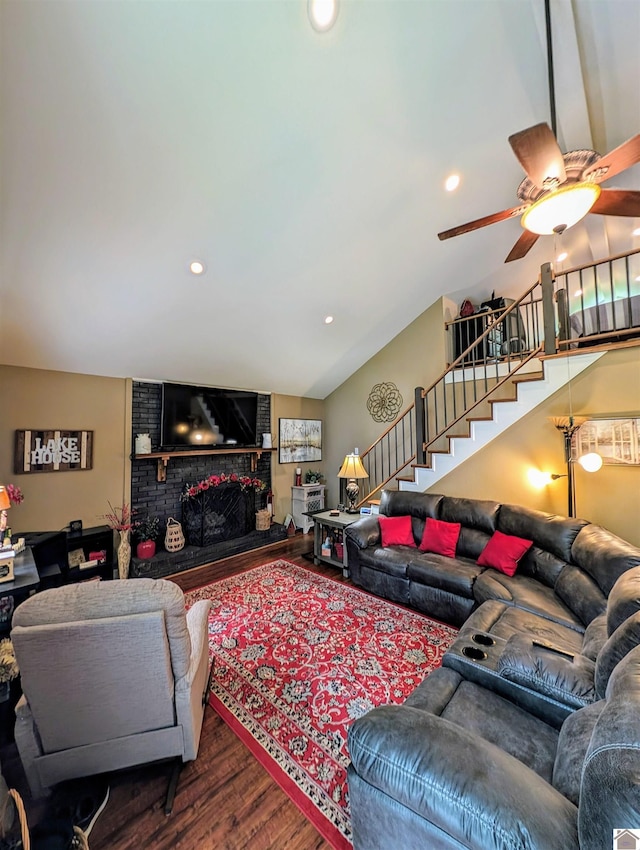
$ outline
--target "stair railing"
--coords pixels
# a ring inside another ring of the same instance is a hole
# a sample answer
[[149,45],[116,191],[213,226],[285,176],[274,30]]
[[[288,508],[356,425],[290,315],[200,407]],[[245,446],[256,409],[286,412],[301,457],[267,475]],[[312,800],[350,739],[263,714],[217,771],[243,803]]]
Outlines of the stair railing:
[[[461,420],[540,352],[543,329],[542,284],[538,280],[524,295],[505,310],[494,310],[475,314],[467,320],[455,320],[447,325],[468,328],[467,321],[480,321],[485,329],[480,333],[468,333],[473,339],[428,389],[417,388],[414,403],[405,409],[361,456],[369,474],[368,492],[361,497],[359,504],[363,504],[377,496],[390,481],[408,472],[412,464],[425,464],[429,448],[453,426]],[[466,339],[463,331],[459,339]]]
[[416,387],[415,399],[361,456],[369,474],[369,491],[361,497],[359,505],[375,498],[386,485],[409,471],[412,465],[427,465],[429,453],[453,436],[468,435],[469,423],[465,421],[474,410],[493,396],[532,360],[542,354],[551,355],[590,345],[615,342],[640,336],[640,287],[635,283],[640,277],[640,253],[640,249],[591,264],[574,268],[555,274],[550,263],[542,265],[540,277],[522,296],[504,310],[485,311],[447,323],[447,329],[453,332],[454,350],[461,351],[439,377],[427,388]]
[[[417,388],[415,397],[417,440],[416,462],[423,465],[428,462],[428,451],[437,449],[438,441],[444,441],[453,436],[468,436],[470,424],[466,420],[472,412],[514,377],[527,364],[543,351],[545,328],[543,302],[543,293],[546,288],[552,300],[551,277],[547,281],[539,280],[506,309],[474,314],[470,319],[475,319],[474,339],[454,360],[441,376],[426,389]],[[454,319],[453,325],[461,322]]]

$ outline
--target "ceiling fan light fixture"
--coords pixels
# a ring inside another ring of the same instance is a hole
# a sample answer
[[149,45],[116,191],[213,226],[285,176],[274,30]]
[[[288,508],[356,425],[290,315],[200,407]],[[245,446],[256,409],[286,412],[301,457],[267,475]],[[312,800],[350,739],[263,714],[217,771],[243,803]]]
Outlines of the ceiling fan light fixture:
[[531,232],[541,235],[550,235],[554,233],[560,233],[576,224],[590,211],[600,195],[601,190],[599,184],[583,182],[563,186],[545,195],[529,207],[524,213],[521,220],[522,227]]
[[336,20],[338,13],[338,0],[308,0],[308,14],[312,27],[319,32],[325,32],[332,28]]

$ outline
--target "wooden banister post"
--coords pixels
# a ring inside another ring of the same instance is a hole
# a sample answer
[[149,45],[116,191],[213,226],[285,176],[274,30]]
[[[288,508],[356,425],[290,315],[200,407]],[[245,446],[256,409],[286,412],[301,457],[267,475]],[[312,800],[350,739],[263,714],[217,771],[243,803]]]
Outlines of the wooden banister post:
[[544,353],[549,355],[556,353],[556,325],[554,303],[554,282],[553,271],[551,263],[546,263],[541,266],[541,275],[540,277],[542,292],[543,326],[544,336]]
[[425,438],[425,404],[423,396],[423,387],[417,387],[414,394],[415,408],[416,434],[416,463],[421,464],[425,464],[425,452],[424,448]]

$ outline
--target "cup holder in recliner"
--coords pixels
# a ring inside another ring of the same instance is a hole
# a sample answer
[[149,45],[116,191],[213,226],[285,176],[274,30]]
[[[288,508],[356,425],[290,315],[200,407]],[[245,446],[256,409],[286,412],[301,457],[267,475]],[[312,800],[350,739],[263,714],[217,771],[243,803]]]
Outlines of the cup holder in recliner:
[[495,641],[490,635],[482,633],[476,633],[471,636],[473,642],[482,646],[491,646],[495,645]]
[[487,659],[487,654],[481,649],[477,647],[471,646],[464,646],[461,651],[463,655],[473,660],[477,661],[481,661]]

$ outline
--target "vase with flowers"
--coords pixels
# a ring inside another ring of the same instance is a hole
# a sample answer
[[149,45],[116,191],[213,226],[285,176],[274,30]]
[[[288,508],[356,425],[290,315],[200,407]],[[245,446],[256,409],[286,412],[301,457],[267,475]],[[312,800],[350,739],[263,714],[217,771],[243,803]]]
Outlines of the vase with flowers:
[[109,501],[109,510],[103,517],[109,527],[118,532],[120,536],[120,542],[117,549],[118,569],[118,575],[120,579],[127,579],[129,574],[129,569],[131,554],[130,534],[134,525],[131,507],[125,503],[121,506],[114,508]]

